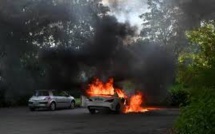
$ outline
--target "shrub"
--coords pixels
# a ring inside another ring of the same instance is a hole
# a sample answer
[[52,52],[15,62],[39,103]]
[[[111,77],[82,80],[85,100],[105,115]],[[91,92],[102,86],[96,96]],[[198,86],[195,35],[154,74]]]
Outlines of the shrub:
[[205,90],[201,90],[200,94],[194,94],[194,96],[191,100],[191,102],[188,106],[181,108],[181,113],[176,122],[175,127],[175,133],[178,134],[214,134],[215,132],[215,96],[215,90],[207,89]]
[[172,106],[184,106],[188,104],[189,102],[189,90],[183,87],[185,86],[182,85],[175,85],[171,87],[169,91],[170,93],[169,97],[170,96],[169,100],[170,102],[171,107]]

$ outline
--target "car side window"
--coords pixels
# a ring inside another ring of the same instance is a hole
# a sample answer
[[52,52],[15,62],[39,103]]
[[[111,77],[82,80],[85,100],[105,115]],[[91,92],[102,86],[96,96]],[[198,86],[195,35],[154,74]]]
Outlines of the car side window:
[[57,96],[66,96],[64,92],[62,91],[58,91],[56,92]]
[[64,96],[68,96],[70,94],[66,93],[68,92],[62,91],[62,95]]
[[47,91],[36,91],[35,96],[49,96],[49,92]]
[[61,96],[65,96],[65,95],[61,90],[60,95]]
[[53,95],[56,96],[68,96],[68,94],[66,92],[62,91],[53,91]]
[[60,95],[58,91],[53,91],[53,95],[56,96],[60,96]]

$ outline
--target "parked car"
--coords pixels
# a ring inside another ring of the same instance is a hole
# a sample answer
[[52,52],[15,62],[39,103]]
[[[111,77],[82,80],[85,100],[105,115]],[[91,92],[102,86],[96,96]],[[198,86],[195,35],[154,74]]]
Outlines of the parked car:
[[114,95],[98,95],[89,97],[86,102],[87,107],[90,113],[93,114],[97,112],[95,111],[101,111],[99,110],[105,111],[103,110],[110,112],[121,113],[123,110],[125,106],[125,100],[124,98],[120,98],[116,92]]
[[29,100],[28,105],[30,110],[33,111],[38,108],[47,108],[53,111],[57,109],[55,108],[71,108],[71,109],[75,108],[75,98],[67,93],[66,91],[54,90],[36,90],[34,94]]

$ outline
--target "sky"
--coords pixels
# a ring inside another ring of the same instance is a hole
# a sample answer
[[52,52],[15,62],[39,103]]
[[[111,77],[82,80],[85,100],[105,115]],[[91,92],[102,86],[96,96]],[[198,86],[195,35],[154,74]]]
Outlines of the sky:
[[102,4],[109,7],[110,9],[110,14],[114,15],[118,20],[118,21],[123,23],[128,22],[132,25],[130,26],[137,26],[138,30],[137,29],[137,33],[140,33],[141,28],[142,30],[142,25],[143,21],[139,16],[143,13],[147,11],[147,0],[102,0]]

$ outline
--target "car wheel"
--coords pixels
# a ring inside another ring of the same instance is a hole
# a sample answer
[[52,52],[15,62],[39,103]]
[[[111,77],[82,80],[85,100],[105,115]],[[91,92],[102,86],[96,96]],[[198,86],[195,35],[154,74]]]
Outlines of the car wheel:
[[74,109],[75,107],[75,102],[73,100],[70,105],[70,109]]
[[95,114],[95,109],[89,109],[90,114]]
[[115,112],[116,114],[120,114],[121,112],[120,104],[117,104]]
[[35,108],[31,108],[33,107],[29,108],[31,112],[32,111],[35,111]]
[[50,109],[51,111],[55,111],[56,109],[56,105],[53,101],[50,105]]
[[110,114],[112,111],[110,109],[106,109],[105,112],[106,114]]

